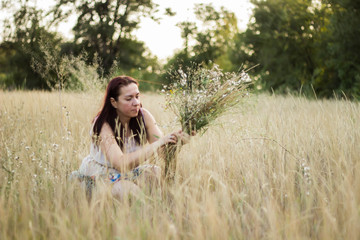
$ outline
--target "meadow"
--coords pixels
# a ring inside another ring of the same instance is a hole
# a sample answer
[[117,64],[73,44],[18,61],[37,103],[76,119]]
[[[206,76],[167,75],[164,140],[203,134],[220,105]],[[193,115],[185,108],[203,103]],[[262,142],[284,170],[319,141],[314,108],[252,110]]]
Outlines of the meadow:
[[[203,135],[199,134],[192,138],[189,144],[184,146],[179,154],[175,181],[170,185],[165,184],[142,196],[124,201],[119,201],[112,198],[109,185],[98,183],[93,193],[91,201],[87,200],[83,186],[77,182],[68,180],[68,175],[79,167],[80,162],[88,153],[91,141],[89,135],[92,119],[99,109],[102,99],[102,92],[71,93],[14,91],[0,93],[0,239],[360,239],[360,103],[343,100],[310,100],[302,97],[267,95],[250,96],[239,106],[216,121]],[[174,121],[174,114],[163,109],[164,97],[154,94],[144,94],[142,98],[143,106],[152,112],[162,130],[166,133],[178,128]],[[161,166],[161,159],[154,159]]]

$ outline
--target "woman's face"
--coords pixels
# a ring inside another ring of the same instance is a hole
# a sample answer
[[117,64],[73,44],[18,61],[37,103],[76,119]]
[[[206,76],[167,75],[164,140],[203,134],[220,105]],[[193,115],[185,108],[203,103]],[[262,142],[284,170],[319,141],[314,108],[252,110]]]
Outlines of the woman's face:
[[116,110],[120,118],[121,119],[125,120],[137,116],[140,108],[140,98],[139,94],[140,94],[138,87],[135,83],[132,83],[128,85],[120,88],[120,95],[119,95],[117,100],[111,99],[112,106],[117,109]]

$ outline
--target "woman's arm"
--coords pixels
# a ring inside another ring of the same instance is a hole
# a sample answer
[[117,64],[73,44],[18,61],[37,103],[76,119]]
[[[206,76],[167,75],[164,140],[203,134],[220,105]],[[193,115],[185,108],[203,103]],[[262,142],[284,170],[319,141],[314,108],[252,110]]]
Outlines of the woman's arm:
[[143,108],[142,107],[142,111],[146,127],[147,137],[147,139],[150,144],[153,143],[163,137],[163,133],[162,132],[158,126],[155,120],[155,119],[149,111]]
[[[163,136],[163,134],[157,124],[154,117],[152,115],[149,111],[143,108],[142,109],[144,120],[146,125],[147,139],[149,143],[153,143]],[[182,144],[185,144],[189,142],[190,138],[190,136],[181,130],[180,130],[173,133],[177,137],[176,141],[181,140]],[[195,132],[191,135],[195,136]]]
[[[101,151],[105,154],[106,158],[112,165],[115,169],[121,172],[125,172],[130,170],[134,168],[144,161],[150,157],[162,146],[168,143],[176,143],[177,139],[176,134],[170,134],[163,137],[160,130],[161,136],[156,141],[150,142],[150,144],[145,146],[134,152],[124,154],[117,143],[113,132],[111,128],[108,123],[104,123],[100,132],[100,139],[101,137],[100,145]],[[160,134],[158,132],[154,134]]]

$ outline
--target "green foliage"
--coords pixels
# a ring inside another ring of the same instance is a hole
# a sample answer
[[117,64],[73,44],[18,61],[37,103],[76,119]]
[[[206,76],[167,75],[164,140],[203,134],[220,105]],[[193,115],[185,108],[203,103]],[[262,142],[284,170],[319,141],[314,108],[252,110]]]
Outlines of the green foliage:
[[[101,59],[100,66],[104,74],[107,78],[111,78],[115,75],[130,75],[140,80],[145,79],[150,82],[156,81],[159,69],[157,61],[145,47],[143,42],[136,40],[132,35],[132,31],[137,28],[140,21],[140,17],[149,17],[154,19],[154,15],[157,5],[150,0],[133,1],[135,0],[125,1],[116,0],[102,2],[70,0],[72,1],[60,1],[54,11],[60,11],[60,9],[69,5],[76,8],[78,15],[77,22],[73,29],[75,34],[75,38],[73,42],[69,42],[63,45],[62,54],[80,56],[85,52],[87,57],[84,60],[90,65],[97,59]],[[156,85],[146,82],[140,85],[141,90],[152,90],[156,89]]]
[[147,66],[136,68],[127,68],[129,69],[117,67],[119,65],[115,62],[112,70],[111,70],[108,78],[110,79],[116,76],[122,75],[126,75],[131,76],[138,80],[139,82],[139,87],[140,91],[151,91],[160,90],[162,85],[162,82],[160,77],[159,79],[160,71],[160,66],[158,63],[156,58],[152,58],[152,62]]
[[77,18],[77,22],[73,29],[75,35],[74,44],[68,44],[66,48],[66,52],[78,55],[83,51],[87,52],[89,64],[93,61],[95,54],[102,60],[102,67],[107,75],[116,60],[120,68],[128,69],[131,68],[146,68],[145,64],[149,62],[147,58],[143,56],[145,51],[144,43],[136,40],[132,37],[132,31],[137,28],[140,21],[140,17],[152,17],[156,9],[156,5],[150,0],[145,0],[137,1],[133,0],[125,1],[118,0],[102,1],[79,1],[75,0],[63,1],[59,0],[57,5],[54,11],[59,11],[67,6],[74,8],[78,14]]
[[313,40],[314,16],[308,9],[311,5],[311,1],[295,0],[281,0],[263,1],[255,0],[251,2],[256,6],[253,17],[254,19],[249,25],[245,33],[239,34],[236,45],[240,51],[234,59],[240,62],[244,62],[245,58],[246,68],[259,63],[260,67],[255,69],[256,74],[259,74],[262,87],[280,92],[293,91],[310,84],[313,68]]
[[[9,1],[3,0],[1,10],[14,10],[12,18],[4,20],[3,41],[0,45],[0,88],[51,89],[55,88],[76,89],[86,89],[84,76],[93,76],[99,82],[116,74],[130,75],[140,80],[142,90],[157,90],[162,83],[171,83],[170,73],[163,70],[193,67],[196,69],[200,66],[212,67],[215,63],[226,72],[247,69],[260,65],[249,72],[253,77],[255,88],[282,93],[297,92],[313,95],[313,90],[318,97],[344,96],[354,99],[360,99],[360,42],[358,38],[360,34],[360,18],[358,1],[346,0],[250,0],[254,5],[253,15],[245,32],[238,32],[236,15],[224,8],[216,9],[210,4],[195,4],[194,13],[201,24],[186,21],[178,23],[185,46],[179,51],[162,67],[142,42],[137,40],[132,34],[144,16],[154,19],[158,7],[152,0],[128,1],[115,0],[103,1],[57,0],[55,7],[47,12],[38,9],[33,5],[34,1]],[[66,42],[48,29],[67,18],[75,10],[77,21],[73,29],[75,37],[73,41]],[[164,13],[172,17],[175,13],[167,8]]]
[[[222,7],[219,12],[210,4],[196,4],[194,11],[197,18],[202,24],[201,28],[197,27],[196,23],[188,22],[182,22],[177,25],[181,30],[184,41],[184,49],[176,53],[168,62],[165,67],[165,69],[174,68],[172,69],[177,69],[181,67],[186,70],[188,67],[202,64],[206,66],[211,67],[214,63],[220,66],[225,71],[230,71],[235,68],[230,59],[233,40],[238,30],[237,23],[237,19],[234,14]],[[166,82],[171,82],[169,73],[165,73]],[[189,45],[191,41],[193,44]]]
[[351,98],[359,98],[360,75],[359,60],[360,45],[358,39],[360,32],[358,27],[360,23],[359,5],[356,1],[344,0],[326,0],[319,4],[309,0],[251,0],[255,7],[252,18],[246,31],[237,35],[231,59],[233,63],[244,63],[245,69],[259,63],[260,67],[254,69],[258,87],[267,90],[283,93],[301,91],[312,95],[313,90],[320,97],[331,97],[334,93],[338,95],[344,94]]
[[[159,67],[156,58],[151,55],[142,42],[136,40],[132,35],[132,31],[137,27],[141,17],[147,16],[152,18],[157,6],[151,0],[133,1],[95,1],[59,0],[54,8],[47,12],[37,9],[32,1],[27,1],[23,3],[19,0],[16,6],[21,5],[13,14],[14,22],[7,21],[5,25],[8,34],[0,46],[0,84],[1,88],[51,89],[55,88],[78,89],[84,89],[84,83],[87,79],[79,79],[79,72],[82,76],[86,72],[91,75],[97,67],[97,80],[109,74],[111,69],[154,79]],[[49,32],[50,27],[57,24],[68,17],[75,7],[78,17],[77,22],[74,28],[75,38],[73,42],[63,42],[56,34]],[[9,6],[10,2],[2,1],[2,11]],[[143,89],[151,89],[150,85],[144,84]],[[69,63],[73,64],[65,68]],[[66,12],[66,7],[70,7]]]
[[360,26],[360,4],[358,1],[344,0],[325,0],[323,6],[327,21],[322,34],[322,42],[318,44],[322,47],[318,54],[318,58],[324,61],[319,61],[314,78],[314,88],[324,96],[329,96],[333,94],[341,95],[345,94],[347,97],[360,99],[360,41],[359,43],[360,30],[358,26]]
[[84,53],[76,57],[72,56],[60,56],[59,51],[52,49],[45,43],[41,42],[40,46],[41,50],[44,55],[44,59],[39,59],[33,58],[32,63],[33,69],[37,71],[46,82],[49,89],[54,90],[63,90],[63,89],[75,91],[81,90],[82,91],[97,91],[105,88],[105,82],[101,65],[101,60],[95,56],[94,61],[90,64],[87,63],[87,55]]
[[[140,69],[129,68],[129,70],[122,70],[116,62],[114,62],[109,74],[105,76],[102,66],[102,60],[96,54],[93,58],[93,62],[88,63],[88,56],[85,51],[77,56],[69,55],[65,55],[61,56],[58,51],[50,48],[44,43],[39,44],[44,55],[44,60],[34,58],[32,64],[34,69],[46,80],[47,84],[50,89],[63,89],[75,91],[96,91],[103,90],[106,86],[107,80],[119,75],[128,75],[132,76],[140,81],[143,79],[147,79],[145,83],[141,83],[140,86],[141,90],[155,90],[154,83],[156,84],[156,74],[157,68],[148,67],[147,69]],[[152,65],[156,66],[156,61]],[[148,83],[150,80],[151,84]]]
[[[36,89],[48,89],[46,82],[37,72],[32,69],[31,65],[31,61],[34,56],[38,59],[43,59],[45,57],[40,48],[40,42],[43,41],[45,42],[54,49],[58,47],[61,40],[57,35],[46,30],[40,23],[44,13],[36,9],[25,4],[21,6],[19,10],[14,15],[14,31],[10,32],[8,36],[3,36],[7,39],[0,44],[0,87],[11,89],[17,88]],[[8,24],[6,28],[11,28]]]

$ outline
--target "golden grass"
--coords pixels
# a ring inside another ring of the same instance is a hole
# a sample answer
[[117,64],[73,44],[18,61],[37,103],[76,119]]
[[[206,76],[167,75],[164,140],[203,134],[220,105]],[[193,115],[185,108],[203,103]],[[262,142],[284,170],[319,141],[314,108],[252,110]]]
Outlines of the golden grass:
[[[202,136],[196,135],[189,144],[183,147],[178,159],[177,176],[174,185],[155,190],[149,195],[128,201],[120,202],[112,198],[108,186],[99,183],[90,204],[87,200],[82,185],[67,181],[67,175],[78,167],[83,157],[88,154],[90,142],[89,133],[91,120],[100,107],[102,94],[61,93],[61,104],[58,93],[36,92],[0,92],[0,134],[1,138],[0,165],[0,239],[313,239],[360,239],[360,107],[358,103],[335,100],[312,101],[296,97],[262,96],[254,97],[238,110],[223,117]],[[175,127],[170,123],[174,116],[160,108],[163,98],[156,95],[144,94],[143,105],[150,110],[166,133]]]

